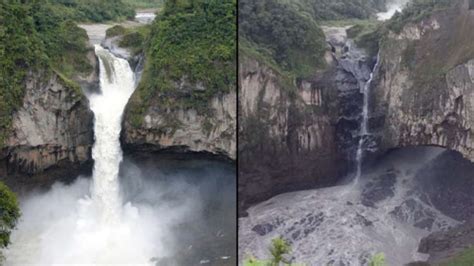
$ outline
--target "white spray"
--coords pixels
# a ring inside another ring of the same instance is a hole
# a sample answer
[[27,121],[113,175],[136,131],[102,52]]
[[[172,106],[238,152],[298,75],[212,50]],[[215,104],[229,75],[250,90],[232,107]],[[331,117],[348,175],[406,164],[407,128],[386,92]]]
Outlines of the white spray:
[[96,53],[99,58],[101,71],[100,80],[101,94],[93,94],[89,97],[91,110],[94,112],[95,122],[94,126],[95,138],[95,143],[92,152],[92,156],[94,160],[92,198],[92,202],[97,205],[101,214],[102,222],[116,222],[119,217],[121,201],[119,195],[119,185],[118,180],[119,166],[122,159],[122,153],[119,140],[122,114],[125,106],[134,89],[134,75],[127,61],[123,59],[117,58],[99,46],[96,46]]
[[401,12],[404,7],[406,6],[409,1],[410,0],[393,0],[387,3],[387,11],[385,12],[381,12],[377,14],[377,19],[381,21],[384,21],[389,19],[397,12]]
[[127,61],[116,57],[99,46],[96,46],[96,53],[100,61],[100,77],[101,93],[89,95],[90,105],[95,117],[95,142],[92,153],[94,161],[93,178],[90,188],[90,197],[87,191],[88,181],[81,179],[71,186],[55,185],[48,194],[35,197],[22,206],[23,217],[18,229],[12,236],[12,245],[5,253],[8,265],[25,265],[30,264],[53,265],[61,264],[116,265],[120,264],[149,265],[152,257],[163,251],[159,241],[161,232],[160,222],[153,210],[145,206],[133,206],[129,203],[123,205],[120,197],[118,176],[122,153],[119,140],[122,115],[126,104],[134,89],[134,75]]

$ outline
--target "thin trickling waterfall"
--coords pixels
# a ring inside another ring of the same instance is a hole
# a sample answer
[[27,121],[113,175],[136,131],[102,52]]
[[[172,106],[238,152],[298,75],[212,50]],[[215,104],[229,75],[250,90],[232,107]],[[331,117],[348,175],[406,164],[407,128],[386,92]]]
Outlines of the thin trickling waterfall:
[[360,131],[359,136],[360,137],[356,154],[356,170],[355,183],[358,182],[361,175],[363,159],[364,148],[367,140],[367,136],[369,135],[368,125],[369,115],[369,105],[370,87],[372,82],[380,60],[378,53],[376,63],[371,73],[369,78],[362,88],[363,100],[362,119]]

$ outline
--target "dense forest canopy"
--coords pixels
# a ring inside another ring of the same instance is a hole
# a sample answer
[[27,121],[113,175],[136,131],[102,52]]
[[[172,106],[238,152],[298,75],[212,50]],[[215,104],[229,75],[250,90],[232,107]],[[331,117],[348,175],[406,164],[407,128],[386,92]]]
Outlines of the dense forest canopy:
[[[0,249],[7,247],[10,243],[10,235],[11,231],[15,228],[17,222],[20,216],[20,211],[18,205],[17,199],[15,194],[10,191],[1,181],[0,184]],[[1,263],[1,253],[0,255],[0,265]]]
[[410,22],[418,22],[430,15],[434,10],[439,9],[446,8],[454,5],[460,3],[460,0],[411,0],[408,4],[406,8],[401,12],[397,12],[390,20],[387,25],[388,28],[398,33],[402,30],[403,26]]
[[[132,6],[123,2],[120,0],[50,0],[49,4],[53,6],[54,8],[53,12],[57,14],[63,14],[76,21],[86,21],[99,22],[112,20],[127,19],[133,18],[135,16],[135,12]],[[40,1],[44,3],[46,1]]]
[[298,11],[302,13],[306,13],[310,14],[312,18],[318,21],[325,20],[355,19],[368,19],[374,16],[375,13],[385,10],[386,4],[389,0],[295,0],[278,0],[281,2],[289,5],[293,7]]
[[99,22],[111,20],[119,20],[135,17],[135,9],[119,0],[34,0],[30,1],[20,0],[2,1],[0,8],[0,67],[0,146],[4,143],[10,127],[12,114],[21,104],[24,92],[24,83],[27,73],[41,70],[45,75],[53,71],[59,75],[66,84],[78,90],[77,86],[69,80],[73,75],[90,73],[93,68],[87,60],[85,55],[91,48],[87,46],[87,35],[85,31],[77,27],[76,23],[85,21],[94,22]]
[[[134,116],[132,120],[136,126],[141,125],[142,113],[152,99],[160,101],[163,108],[170,108],[177,106],[205,111],[210,98],[218,94],[228,92],[235,83],[236,59],[236,0],[231,0],[171,0],[166,2],[164,9],[155,20],[151,27],[150,38],[145,49],[147,61],[143,77],[131,102],[131,109]],[[205,89],[191,91],[185,88],[178,89],[178,84],[182,83],[199,84]]]
[[300,15],[296,10],[289,6],[281,3],[275,0],[264,0],[260,1],[242,0],[239,3],[239,34],[241,38],[241,44],[247,41],[248,45],[253,45],[265,53],[286,71],[293,71],[298,75],[302,76],[307,75],[316,68],[324,66],[322,60],[325,47],[325,43],[324,34],[314,21]]
[[325,37],[319,25],[325,21],[330,20],[359,19],[374,19],[375,13],[385,10],[386,0],[267,0],[258,1],[241,0],[239,4],[239,32],[242,54],[251,54],[265,60],[267,64],[271,65],[290,76],[297,77],[306,77],[312,75],[319,69],[324,68],[324,54],[326,47]]
[[34,1],[27,2],[16,0],[4,2],[0,7],[0,54],[0,145],[4,143],[10,127],[12,114],[21,104],[24,93],[24,80],[29,72],[41,72],[46,80],[48,73],[55,72],[62,77],[64,82],[77,89],[69,79],[74,75],[80,73],[86,74],[91,72],[93,68],[87,60],[85,54],[91,48],[86,46],[88,38],[85,31],[77,27],[75,22],[71,20],[67,9],[63,9],[62,5],[54,2]]

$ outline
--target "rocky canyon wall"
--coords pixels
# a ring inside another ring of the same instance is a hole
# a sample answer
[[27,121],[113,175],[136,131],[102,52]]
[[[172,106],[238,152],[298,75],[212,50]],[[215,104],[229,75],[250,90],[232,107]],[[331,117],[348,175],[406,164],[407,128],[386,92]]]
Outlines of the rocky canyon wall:
[[[40,70],[40,72],[30,72],[25,82],[25,94],[22,107],[14,113],[11,131],[7,140],[1,151],[0,164],[0,172],[4,179],[15,189],[25,189],[38,183],[45,184],[57,178],[74,178],[78,173],[91,171],[91,149],[93,142],[93,115],[89,108],[88,100],[79,86],[58,75],[54,71]],[[98,77],[95,70],[88,76],[75,77],[75,81],[80,84],[84,90],[92,90],[98,87]],[[93,65],[98,64],[92,48],[87,56]]]
[[346,169],[346,158],[340,150],[336,141],[336,137],[338,113],[338,95],[335,89],[333,79],[335,70],[322,73],[313,79],[307,80],[299,80],[296,85],[289,83],[275,70],[253,58],[240,54],[239,69],[239,163],[238,171],[239,177],[238,191],[239,195],[239,210],[243,215],[243,210],[251,204],[268,198],[279,193],[318,186],[333,184]]
[[374,85],[371,106],[371,130],[378,134],[380,142],[380,151],[398,147],[418,145],[429,145],[440,146],[458,151],[465,157],[474,162],[473,140],[474,110],[474,47],[472,43],[474,36],[474,10],[470,10],[466,0],[465,3],[445,10],[437,11],[417,23],[409,23],[398,33],[391,31],[381,42],[381,65]]

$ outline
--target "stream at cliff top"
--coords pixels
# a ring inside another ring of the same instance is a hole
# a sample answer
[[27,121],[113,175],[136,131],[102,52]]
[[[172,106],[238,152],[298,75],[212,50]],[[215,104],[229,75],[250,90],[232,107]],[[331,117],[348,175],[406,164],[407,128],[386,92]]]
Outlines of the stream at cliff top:
[[381,21],[384,21],[389,19],[397,12],[401,12],[404,7],[409,1],[410,0],[392,0],[387,3],[386,11],[384,12],[377,13],[377,19]]
[[468,162],[458,153],[434,147],[411,147],[393,151],[381,157],[372,168],[364,170],[356,187],[353,183],[333,187],[282,194],[248,209],[249,217],[239,218],[239,257],[242,259],[250,255],[260,258],[269,258],[268,246],[273,238],[280,236],[291,242],[293,261],[310,265],[366,265],[374,253],[382,252],[386,255],[387,266],[400,266],[410,262],[427,260],[427,255],[417,252],[420,240],[432,232],[444,230],[456,225],[471,217],[474,198],[471,190],[473,186],[472,175],[474,165]]
[[57,183],[46,193],[33,193],[20,200],[22,215],[18,228],[12,234],[12,245],[4,252],[7,265],[56,265],[60,264],[115,265],[231,265],[235,264],[235,193],[234,168],[227,163],[207,160],[173,160],[169,159],[155,160],[149,158],[133,159],[138,156],[123,159],[119,138],[123,110],[135,87],[135,77],[127,61],[117,57],[96,44],[96,53],[100,62],[100,93],[89,95],[90,105],[95,117],[94,127],[95,141],[92,152],[94,163],[92,179],[79,178],[71,185]]

